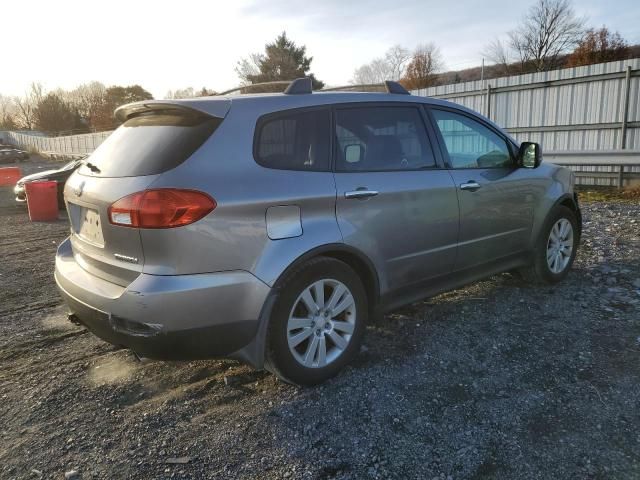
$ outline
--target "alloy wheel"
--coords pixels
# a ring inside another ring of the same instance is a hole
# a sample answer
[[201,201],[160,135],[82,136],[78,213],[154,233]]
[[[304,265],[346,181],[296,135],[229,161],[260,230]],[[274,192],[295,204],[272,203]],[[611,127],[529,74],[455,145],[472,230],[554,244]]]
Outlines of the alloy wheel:
[[564,271],[570,261],[573,250],[573,246],[574,236],[572,224],[567,218],[560,218],[552,227],[548,238],[546,256],[548,267],[553,274],[558,274]]
[[295,301],[287,322],[287,339],[290,351],[298,363],[308,368],[322,368],[336,360],[347,348],[355,329],[356,319],[356,304],[352,294],[346,285],[336,279],[321,279],[306,287]]

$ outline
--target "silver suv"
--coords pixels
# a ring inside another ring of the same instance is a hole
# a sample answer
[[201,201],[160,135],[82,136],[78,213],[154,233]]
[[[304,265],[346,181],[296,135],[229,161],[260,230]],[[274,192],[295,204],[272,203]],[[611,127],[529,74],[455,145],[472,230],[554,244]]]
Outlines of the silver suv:
[[571,171],[541,162],[539,145],[532,143],[519,144],[489,120],[466,108],[444,101],[408,95],[399,85],[387,81],[387,93],[313,92],[307,79],[295,80],[284,93],[138,102],[119,108],[115,113],[123,123],[69,179],[64,190],[72,231],[57,251],[55,278],[74,319],[103,339],[129,348],[144,357],[168,359],[234,358],[268,370],[295,384],[316,384],[334,375],[357,355],[368,319],[387,311],[499,272],[519,270],[531,281],[554,283],[566,276],[575,256],[582,227]]

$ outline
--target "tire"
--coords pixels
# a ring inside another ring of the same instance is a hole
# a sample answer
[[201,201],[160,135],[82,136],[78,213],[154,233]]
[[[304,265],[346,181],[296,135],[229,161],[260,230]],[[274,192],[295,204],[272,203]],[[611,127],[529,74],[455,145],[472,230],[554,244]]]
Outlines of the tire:
[[357,355],[363,338],[368,314],[367,295],[359,277],[347,264],[332,258],[318,257],[303,264],[285,278],[280,287],[280,294],[272,312],[267,335],[267,368],[284,381],[299,385],[313,385],[321,383],[334,376]]
[[63,188],[58,187],[57,199],[58,205],[58,209],[61,210],[66,210],[66,206],[64,200]]
[[[566,277],[574,261],[580,238],[576,214],[570,209],[559,204],[553,208],[545,221],[534,247],[532,264],[528,267],[521,269],[520,273],[524,280],[536,284],[556,284]],[[557,247],[558,243],[552,237],[552,229],[556,239],[562,228],[568,228],[567,224],[571,227],[570,231],[563,231],[560,237],[563,247]],[[549,261],[547,255],[551,256]]]

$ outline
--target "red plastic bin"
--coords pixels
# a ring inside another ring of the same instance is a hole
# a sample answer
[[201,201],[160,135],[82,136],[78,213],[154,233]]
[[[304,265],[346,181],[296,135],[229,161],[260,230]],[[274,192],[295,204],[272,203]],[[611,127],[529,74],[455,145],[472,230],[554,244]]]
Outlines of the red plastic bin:
[[23,177],[19,168],[19,167],[4,167],[0,169],[0,186],[11,186],[15,185],[18,180]]
[[52,221],[58,219],[57,183],[54,181],[34,181],[25,183],[25,187],[26,193],[30,221]]

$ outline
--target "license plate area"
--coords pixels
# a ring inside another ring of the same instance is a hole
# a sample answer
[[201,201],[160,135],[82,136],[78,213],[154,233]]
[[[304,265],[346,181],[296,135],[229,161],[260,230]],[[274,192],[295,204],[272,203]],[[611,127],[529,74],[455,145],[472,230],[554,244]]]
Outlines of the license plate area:
[[83,240],[87,242],[100,247],[104,246],[104,240],[100,216],[99,212],[93,209],[76,205],[74,205],[75,214],[75,218],[72,222],[75,234]]

